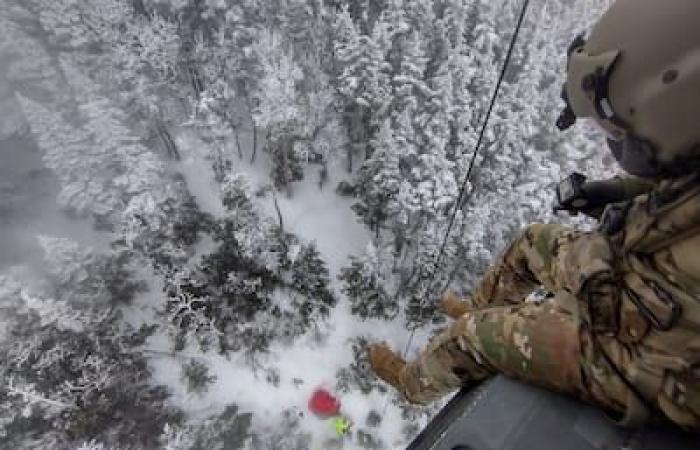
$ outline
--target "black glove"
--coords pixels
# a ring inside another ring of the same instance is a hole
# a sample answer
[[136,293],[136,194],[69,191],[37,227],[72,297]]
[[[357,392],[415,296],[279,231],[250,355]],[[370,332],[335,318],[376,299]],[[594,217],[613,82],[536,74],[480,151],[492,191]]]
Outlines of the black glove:
[[554,207],[555,212],[566,211],[573,215],[582,213],[599,221],[606,207],[611,204],[626,202],[641,194],[645,193],[652,188],[653,184],[638,180],[628,180],[616,178],[609,180],[588,182],[585,176],[579,173],[573,173],[556,186],[556,203]]

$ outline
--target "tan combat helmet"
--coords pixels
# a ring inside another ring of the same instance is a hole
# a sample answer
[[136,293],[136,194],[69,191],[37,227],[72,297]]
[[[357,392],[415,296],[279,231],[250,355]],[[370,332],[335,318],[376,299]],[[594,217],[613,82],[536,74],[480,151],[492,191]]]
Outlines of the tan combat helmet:
[[608,132],[610,147],[623,168],[630,173],[643,177],[674,176],[700,171],[700,0],[617,0],[596,25],[587,41],[580,37],[572,45],[569,52],[568,74],[564,92],[567,107],[557,123],[559,128],[566,129],[573,125],[577,118],[593,118]]

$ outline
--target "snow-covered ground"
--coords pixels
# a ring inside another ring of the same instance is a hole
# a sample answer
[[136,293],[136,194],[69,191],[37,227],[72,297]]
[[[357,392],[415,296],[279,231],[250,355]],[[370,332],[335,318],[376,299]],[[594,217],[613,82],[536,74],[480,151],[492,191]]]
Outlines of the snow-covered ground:
[[[158,335],[151,339],[149,346],[153,352],[154,383],[167,385],[173,392],[172,401],[197,420],[219,412],[234,402],[243,411],[253,412],[255,424],[268,427],[280,418],[280,412],[291,409],[298,411],[302,430],[313,434],[315,448],[321,448],[323,442],[335,435],[329,422],[320,420],[308,412],[307,403],[313,391],[319,387],[333,390],[338,370],[349,365],[354,359],[350,339],[362,336],[379,341],[386,341],[397,348],[405,348],[409,336],[399,320],[394,323],[374,321],[363,322],[351,314],[349,305],[340,292],[337,276],[341,268],[348,265],[350,255],[361,253],[370,240],[367,229],[357,221],[351,209],[352,199],[343,198],[335,193],[335,186],[345,175],[341,168],[330,166],[328,183],[321,190],[312,168],[304,181],[294,185],[292,196],[277,195],[286,230],[309,242],[314,240],[330,270],[333,287],[340,301],[319,333],[324,337],[319,341],[313,331],[289,344],[275,344],[266,358],[266,365],[271,365],[279,371],[280,379],[276,386],[268,382],[264,372],[255,373],[241,357],[224,357],[212,352],[205,355],[192,348],[173,356],[169,354],[172,344],[166,335]],[[218,187],[211,177],[206,145],[191,134],[184,133],[178,138],[185,155],[178,168],[186,178],[190,190],[203,210],[219,217],[224,210],[219,200]],[[375,394],[368,396],[358,392],[341,397],[343,414],[355,423],[362,424],[371,410],[382,412],[381,439],[393,448],[405,448],[402,430],[404,425],[399,409],[389,405],[394,392]],[[205,362],[216,380],[203,395],[189,393],[180,377],[182,363],[190,358]],[[259,151],[255,165],[234,155],[235,171],[245,175],[254,191],[269,184],[269,160],[266,154]],[[270,195],[260,198],[260,209],[276,220],[278,216]],[[428,337],[422,335],[415,338],[414,352]],[[155,287],[147,296],[154,302],[160,301]],[[250,149],[250,136],[242,136],[243,144]],[[361,448],[348,440],[344,449]]]
[[[341,267],[347,265],[350,255],[360,253],[369,241],[370,237],[365,226],[360,223],[351,208],[354,199],[341,197],[335,193],[336,184],[345,178],[346,173],[338,165],[330,164],[328,181],[321,190],[316,177],[317,166],[309,166],[305,180],[294,184],[291,197],[281,192],[277,194],[277,199],[284,221],[285,231],[295,234],[307,242],[315,242],[329,267],[332,279],[336,277]],[[216,216],[223,215],[224,209],[220,202],[218,189],[212,177],[210,165],[206,158],[206,144],[191,135],[184,135],[179,138],[181,146],[187,149],[185,157],[181,163],[180,168],[187,181],[190,192],[196,197],[199,205],[203,210]],[[236,156],[232,156],[234,163],[234,172],[244,174],[254,192],[270,184],[271,163],[267,154],[259,150],[255,163],[251,164],[248,158],[241,160]],[[276,221],[277,217],[272,196],[268,195],[260,199],[260,208]],[[244,148],[252,147],[250,136],[242,135],[241,141]]]

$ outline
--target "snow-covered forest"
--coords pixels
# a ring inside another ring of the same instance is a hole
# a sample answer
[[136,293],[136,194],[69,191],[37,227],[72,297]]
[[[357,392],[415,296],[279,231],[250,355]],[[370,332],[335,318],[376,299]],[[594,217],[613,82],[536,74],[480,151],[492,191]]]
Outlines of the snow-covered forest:
[[[411,408],[369,372],[364,344],[383,340],[401,351],[415,330],[410,357],[446,322],[435,311],[436,300],[447,287],[464,295],[523,224],[539,221],[571,221],[551,213],[552,185],[574,170],[599,178],[615,171],[594,131],[583,128],[565,133],[555,131],[568,44],[600,14],[610,0],[532,0],[464,200],[456,203],[522,4],[514,0],[0,0],[0,449],[196,449],[307,450],[404,448],[439,407]],[[308,396],[320,386],[337,395],[352,429],[344,437],[307,409]],[[435,263],[453,210],[458,217],[439,266]]]

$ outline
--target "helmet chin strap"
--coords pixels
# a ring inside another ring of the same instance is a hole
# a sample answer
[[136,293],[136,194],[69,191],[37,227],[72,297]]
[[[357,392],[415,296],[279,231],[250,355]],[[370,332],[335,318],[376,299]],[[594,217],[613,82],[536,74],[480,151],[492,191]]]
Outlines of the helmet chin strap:
[[629,174],[643,178],[657,178],[664,175],[663,166],[659,162],[656,156],[656,151],[654,145],[648,141],[630,134],[621,140],[607,139],[608,146],[622,169]]
[[[556,125],[560,131],[564,131],[574,126],[577,121],[577,117],[572,108],[569,100],[569,96],[567,91],[566,84],[564,84],[561,95],[561,99],[565,102],[565,107],[557,120]],[[581,33],[572,41],[567,50],[567,65],[571,58],[571,55],[578,49],[584,47],[587,41],[586,40],[585,33]]]
[[578,119],[570,105],[567,92],[565,86],[562,91],[561,97],[565,104],[566,105],[564,109],[557,120],[556,124],[557,128],[561,131],[565,131],[574,126]]
[[605,70],[601,67],[596,69],[595,73],[589,75],[591,82],[591,87],[595,93],[594,102],[595,110],[600,120],[608,121],[617,127],[625,130],[629,130],[629,124],[616,113],[610,100],[609,89],[611,76],[614,71],[616,66],[620,59],[619,51],[611,65]]

